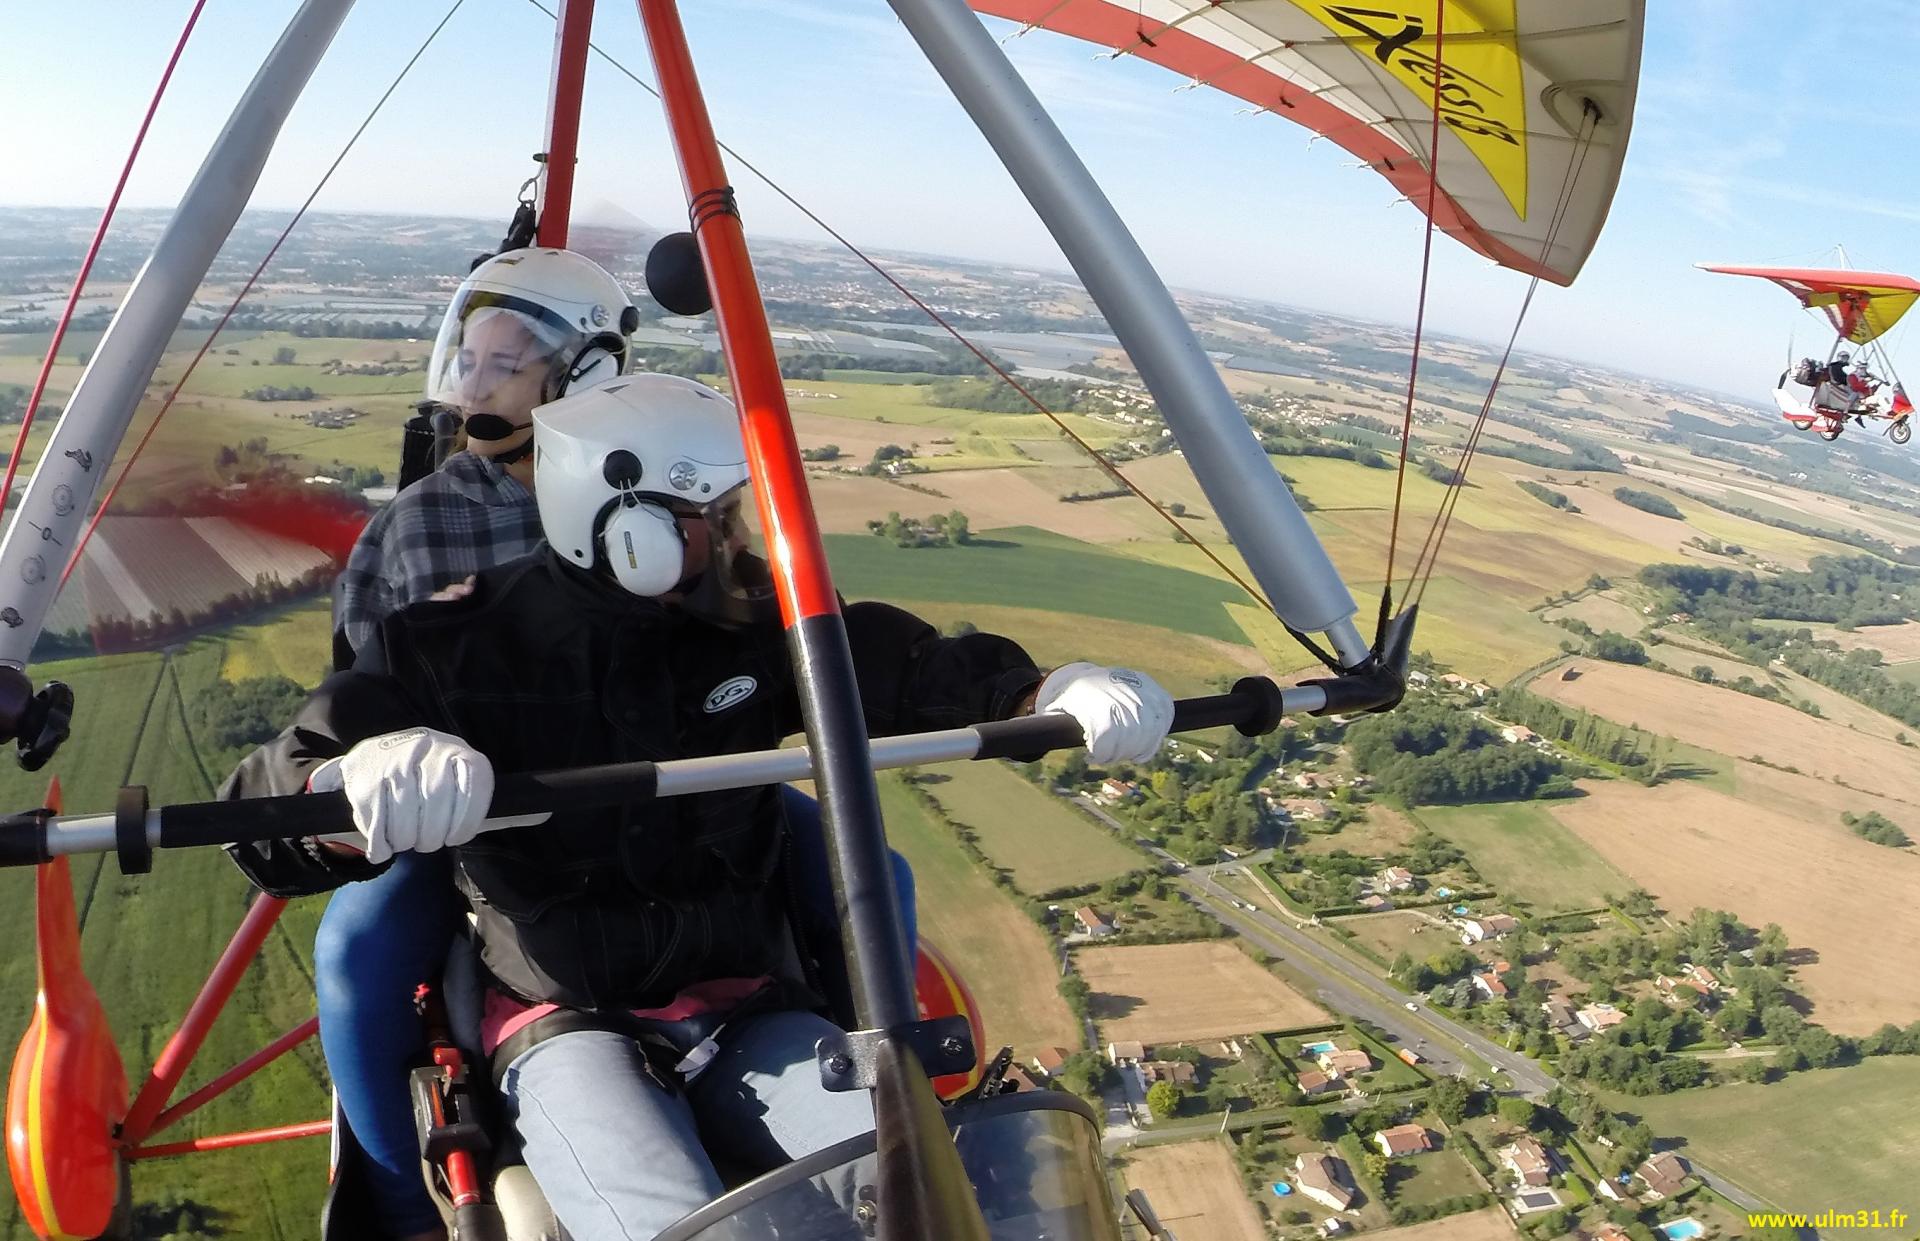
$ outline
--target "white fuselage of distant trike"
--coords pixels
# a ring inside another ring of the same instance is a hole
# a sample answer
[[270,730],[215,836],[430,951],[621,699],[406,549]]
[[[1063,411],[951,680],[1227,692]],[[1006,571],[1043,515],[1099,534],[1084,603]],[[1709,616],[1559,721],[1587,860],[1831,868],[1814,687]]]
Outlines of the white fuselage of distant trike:
[[[1849,418],[1893,419],[1904,427],[1907,417],[1906,411],[1896,416],[1891,413],[1894,397],[1893,384],[1884,384],[1872,395],[1861,397],[1825,379],[1810,387],[1795,381],[1790,373],[1783,373],[1774,393],[1776,403],[1786,421],[1800,431],[1815,431],[1830,439],[1836,438]],[[1904,443],[1905,435],[1896,435],[1896,439]]]

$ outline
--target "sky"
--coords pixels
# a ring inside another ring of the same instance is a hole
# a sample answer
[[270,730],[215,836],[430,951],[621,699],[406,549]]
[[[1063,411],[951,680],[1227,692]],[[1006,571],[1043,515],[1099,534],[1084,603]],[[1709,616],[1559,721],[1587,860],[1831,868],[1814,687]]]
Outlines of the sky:
[[[1764,401],[1789,347],[1824,353],[1819,325],[1772,285],[1694,271],[1695,261],[1836,265],[1909,272],[1920,269],[1920,169],[1911,158],[1920,117],[1873,69],[1920,59],[1920,29],[1909,0],[1853,0],[1842,22],[1799,0],[1650,0],[1634,134],[1608,226],[1573,288],[1541,287],[1521,338],[1521,348],[1593,361]],[[1423,219],[1388,183],[1305,129],[1148,65],[1067,38],[989,23],[1170,284],[1410,325],[1415,314]],[[719,135],[861,245],[1064,269],[1058,249],[882,0],[697,0],[682,9]],[[543,135],[553,23],[527,0],[466,0],[330,183],[314,208],[506,218]],[[73,0],[0,9],[0,205],[102,205],[191,0]],[[452,0],[364,0],[349,17],[288,123],[252,198],[255,207],[297,206]],[[249,76],[297,6],[292,0],[208,0],[122,201],[131,206],[174,206]],[[598,58],[589,67],[575,213],[622,210],[663,228],[684,220],[684,200],[656,102]],[[1527,281],[1438,236],[1427,319],[1434,331],[1504,341]],[[744,173],[734,172],[749,233],[824,240],[811,225]],[[600,0],[594,38],[621,63],[650,81],[652,68],[632,5]],[[1899,331],[1890,340],[1896,367],[1904,360]]]

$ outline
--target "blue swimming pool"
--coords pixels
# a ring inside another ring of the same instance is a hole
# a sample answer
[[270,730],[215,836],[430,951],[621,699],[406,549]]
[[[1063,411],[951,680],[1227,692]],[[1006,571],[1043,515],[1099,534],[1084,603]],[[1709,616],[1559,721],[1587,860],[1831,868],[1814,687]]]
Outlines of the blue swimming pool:
[[1288,1197],[1294,1192],[1291,1186],[1283,1182],[1276,1182],[1271,1184],[1271,1190],[1274,1195],[1280,1197]]
[[1468,907],[1464,905],[1455,905],[1452,911],[1457,915],[1464,915],[1469,912]]
[[1704,1227],[1695,1219],[1687,1217],[1659,1225],[1658,1230],[1671,1241],[1691,1241],[1704,1233]]
[[1332,1053],[1338,1049],[1336,1044],[1330,1041],[1323,1040],[1318,1042],[1302,1044],[1303,1051],[1315,1056]]

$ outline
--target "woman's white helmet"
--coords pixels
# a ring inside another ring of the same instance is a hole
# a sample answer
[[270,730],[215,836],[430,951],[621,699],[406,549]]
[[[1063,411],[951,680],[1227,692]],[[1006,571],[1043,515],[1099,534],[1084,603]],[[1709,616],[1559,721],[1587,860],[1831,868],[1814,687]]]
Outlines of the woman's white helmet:
[[511,250],[480,263],[458,288],[440,327],[428,365],[427,402],[459,412],[472,439],[498,442],[525,432],[534,406],[616,378],[625,370],[630,354],[629,336],[638,327],[639,313],[617,281],[599,265],[577,253],[551,248]]
[[583,570],[604,573],[630,593],[650,597],[682,593],[689,608],[717,620],[741,622],[771,597],[765,566],[749,549],[745,505],[751,479],[735,407],[723,394],[693,380],[652,373],[630,375],[535,409],[535,497],[547,542],[560,557]]

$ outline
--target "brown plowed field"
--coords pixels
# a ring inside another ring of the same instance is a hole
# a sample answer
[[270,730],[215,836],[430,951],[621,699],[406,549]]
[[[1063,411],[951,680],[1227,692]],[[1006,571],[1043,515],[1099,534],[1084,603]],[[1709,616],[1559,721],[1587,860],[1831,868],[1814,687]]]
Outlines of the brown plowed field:
[[1324,1010],[1263,969],[1231,944],[1214,941],[1079,950],[1073,957],[1074,965],[1093,990],[1091,1009],[1103,1042],[1137,1040],[1150,1046],[1212,1039],[1304,1025],[1326,1019]]
[[[1174,1235],[1196,1241],[1264,1241],[1266,1232],[1223,1145],[1210,1138],[1188,1142],[1139,1148],[1128,1154],[1124,1174],[1129,1188],[1143,1190],[1163,1226]],[[1455,1239],[1437,1238],[1433,1241],[1480,1241],[1465,1236]]]
[[1489,1207],[1479,1211],[1445,1217],[1439,1220],[1392,1229],[1376,1234],[1377,1241],[1513,1241],[1518,1234],[1505,1212],[1500,1207]]
[[1680,917],[1699,906],[1730,911],[1752,926],[1778,922],[1795,948],[1811,950],[1809,959],[1796,968],[1796,986],[1814,1003],[1813,1019],[1838,1033],[1864,1034],[1889,1021],[1904,1025],[1920,1017],[1920,906],[1907,897],[1920,889],[1920,855],[1867,843],[1829,825],[1771,805],[1743,800],[1696,785],[1670,784],[1650,789],[1622,781],[1588,784],[1584,798],[1546,803],[1557,818]]

